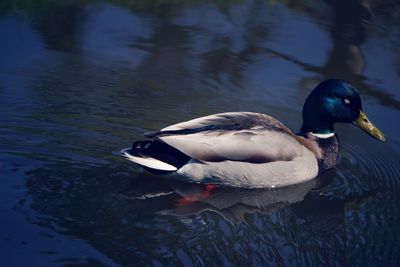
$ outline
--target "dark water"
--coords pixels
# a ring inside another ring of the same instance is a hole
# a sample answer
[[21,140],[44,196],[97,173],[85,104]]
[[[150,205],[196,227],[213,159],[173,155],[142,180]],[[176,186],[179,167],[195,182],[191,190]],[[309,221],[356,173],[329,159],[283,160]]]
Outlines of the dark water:
[[[1,1],[0,10],[0,256],[3,266],[140,266],[398,266],[400,259],[400,134],[400,5],[398,1],[179,1],[97,1]],[[177,122],[208,114],[227,111],[254,111],[270,114],[294,129],[300,127],[302,102],[315,84],[326,78],[340,78],[350,81],[361,92],[365,111],[386,135],[387,143],[378,143],[351,125],[337,126],[341,142],[341,162],[337,168],[308,183],[275,191],[216,188],[207,196],[202,186],[180,183],[144,173],[120,156],[119,150],[129,145],[143,133]],[[195,201],[186,203],[183,196]]]

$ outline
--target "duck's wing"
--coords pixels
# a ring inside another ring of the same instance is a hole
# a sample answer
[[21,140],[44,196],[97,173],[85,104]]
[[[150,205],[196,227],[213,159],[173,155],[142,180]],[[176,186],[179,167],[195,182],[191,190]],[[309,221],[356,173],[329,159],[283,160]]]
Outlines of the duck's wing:
[[158,132],[149,134],[149,136],[171,135],[180,134],[187,134],[206,131],[219,131],[261,129],[282,130],[287,132],[291,132],[287,127],[277,120],[272,117],[265,114],[249,112],[226,112],[198,118],[166,127],[162,129]]
[[198,160],[210,162],[219,162],[227,160],[241,161],[253,163],[262,163],[278,161],[288,161],[299,155],[302,146],[288,128],[275,119],[267,115],[263,114],[247,112],[232,112],[230,113],[222,113],[199,118],[167,127],[151,136],[161,140],[191,157]]
[[181,168],[177,172],[191,178],[195,182],[206,182],[243,187],[279,187],[308,180],[318,175],[318,167],[316,156],[302,143],[300,139],[281,123],[273,118],[264,114],[243,112],[217,114],[173,125],[165,128],[152,136],[179,150],[193,159]]

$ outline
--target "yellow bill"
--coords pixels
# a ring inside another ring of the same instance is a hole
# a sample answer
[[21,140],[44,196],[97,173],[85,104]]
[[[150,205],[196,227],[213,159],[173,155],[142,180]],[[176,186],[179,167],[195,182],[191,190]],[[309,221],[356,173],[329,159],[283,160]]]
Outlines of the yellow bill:
[[383,133],[376,127],[371,123],[364,112],[360,111],[358,118],[354,121],[353,122],[356,126],[360,128],[373,137],[383,142],[385,141],[385,138]]

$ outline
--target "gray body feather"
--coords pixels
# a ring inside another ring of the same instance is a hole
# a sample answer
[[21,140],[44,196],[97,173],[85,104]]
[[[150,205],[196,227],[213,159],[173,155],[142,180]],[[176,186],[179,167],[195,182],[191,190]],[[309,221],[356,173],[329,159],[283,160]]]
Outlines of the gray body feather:
[[283,124],[271,117],[263,114],[247,112],[233,112],[212,115],[169,126],[154,134],[150,137],[158,139],[179,150],[193,159],[176,171],[177,173],[184,176],[186,180],[201,183],[209,183],[250,188],[281,187],[306,181],[316,177],[318,173],[318,160],[321,156],[321,152],[315,142],[294,134]]

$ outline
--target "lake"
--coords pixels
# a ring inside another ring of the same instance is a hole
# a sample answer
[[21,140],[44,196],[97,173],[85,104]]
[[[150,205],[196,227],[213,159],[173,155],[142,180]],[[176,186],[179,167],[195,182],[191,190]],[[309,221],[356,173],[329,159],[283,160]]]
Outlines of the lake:
[[[282,1],[263,0],[236,1],[144,1],[112,0],[30,1],[4,0],[0,5],[0,252],[3,266],[398,266],[400,259],[400,5],[396,0]],[[122,157],[120,151],[142,137],[144,133],[197,117],[225,111],[251,111],[269,114],[296,131],[301,125],[301,111],[304,100],[316,84],[328,78],[340,78],[348,81],[358,89],[363,100],[363,107],[372,122],[385,133],[387,141],[381,144],[352,125],[336,125],[341,144],[340,165],[309,182],[276,190],[218,187],[209,192],[202,185],[190,184],[147,173]]]

